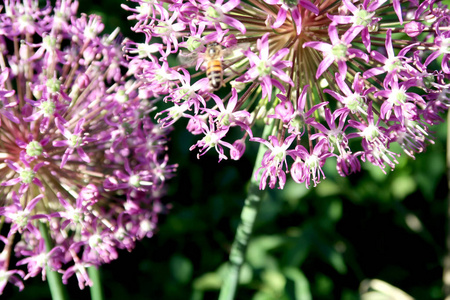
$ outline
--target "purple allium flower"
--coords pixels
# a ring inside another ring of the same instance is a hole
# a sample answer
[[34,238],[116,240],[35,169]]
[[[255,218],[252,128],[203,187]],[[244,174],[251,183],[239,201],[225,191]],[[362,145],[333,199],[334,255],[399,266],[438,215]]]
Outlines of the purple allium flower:
[[[167,126],[181,119],[189,119],[188,130],[199,136],[199,141],[191,149],[199,148],[201,153],[214,148],[219,154],[219,159],[240,158],[245,150],[245,141],[257,142],[268,147],[260,168],[260,187],[283,187],[288,175],[298,182],[315,185],[326,175],[321,167],[327,162],[335,163],[339,175],[346,176],[360,170],[362,161],[367,161],[381,168],[394,168],[399,154],[393,151],[391,145],[399,144],[407,155],[411,156],[424,150],[427,142],[431,142],[430,127],[442,121],[441,115],[449,108],[450,66],[450,9],[440,1],[332,0],[290,1],[269,0],[259,1],[153,1],[134,0],[138,8],[123,7],[131,12],[130,19],[136,19],[135,32],[146,32],[146,38],[158,35],[160,30],[154,25],[169,20],[183,30],[176,31],[176,39],[158,44],[162,57],[155,56],[152,51],[145,52],[146,62],[142,62],[144,55],[140,55],[135,44],[130,41],[128,48],[132,65],[140,66],[137,73],[142,79],[142,88],[154,93],[164,92],[163,100],[172,104],[158,121]],[[273,127],[267,139],[259,137],[260,127],[266,125]],[[231,127],[241,127],[241,138],[230,140]],[[223,79],[223,85],[212,87],[207,80],[213,76]],[[212,45],[222,47],[220,52],[211,51]],[[172,53],[179,56],[179,61],[165,54]],[[147,39],[147,48],[151,49],[152,40]],[[196,85],[197,89],[180,92]]]
[[[118,31],[108,36],[99,36],[104,26],[98,16],[76,16],[77,1],[59,0],[54,7],[39,8],[38,1],[22,1],[12,0],[4,3],[0,15],[0,47],[1,51],[0,86],[0,201],[1,231],[0,239],[3,243],[0,265],[0,294],[8,281],[23,289],[22,280],[39,275],[46,278],[46,267],[63,274],[65,284],[74,273],[79,280],[79,288],[92,284],[84,267],[101,265],[117,258],[119,249],[131,250],[139,239],[152,236],[157,224],[158,215],[164,210],[159,198],[164,194],[165,181],[172,176],[176,166],[168,164],[165,141],[168,129],[155,124],[148,114],[154,109],[145,90],[141,90],[130,74],[121,71],[129,67],[121,50],[122,46],[116,38]],[[43,235],[39,226],[40,222],[47,223],[53,249],[46,249]],[[16,267],[5,258],[17,256]],[[176,36],[169,34],[168,39],[176,40]],[[182,26],[173,15],[171,19]],[[18,269],[23,264],[27,269]]]

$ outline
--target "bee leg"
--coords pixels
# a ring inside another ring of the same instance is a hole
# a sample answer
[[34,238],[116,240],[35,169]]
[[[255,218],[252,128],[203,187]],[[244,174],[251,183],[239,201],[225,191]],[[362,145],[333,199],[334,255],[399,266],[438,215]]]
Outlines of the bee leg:
[[224,68],[225,71],[225,68],[228,72],[228,70],[236,74],[236,75],[240,75],[241,73],[237,71],[236,71],[228,65],[223,64]]

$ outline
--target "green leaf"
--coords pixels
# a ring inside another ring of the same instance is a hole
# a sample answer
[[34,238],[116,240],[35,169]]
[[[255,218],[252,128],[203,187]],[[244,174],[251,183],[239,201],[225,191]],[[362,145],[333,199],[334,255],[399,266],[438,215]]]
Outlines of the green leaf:
[[216,272],[208,272],[210,273],[206,273],[194,280],[193,284],[193,288],[196,290],[217,290],[221,287],[222,283],[222,279],[220,275]]
[[183,256],[178,255],[174,255],[170,260],[170,264],[169,262],[171,273],[175,280],[181,283],[186,283],[190,281],[192,277],[193,266],[190,260]]
[[410,176],[406,175],[402,175],[394,178],[391,183],[391,187],[393,196],[398,199],[403,199],[408,195],[415,191],[416,189],[416,184],[414,179]]
[[310,226],[304,226],[305,228],[298,237],[295,237],[290,239],[292,246],[288,247],[288,249],[285,253],[283,260],[285,265],[294,266],[300,266],[307,257],[310,250],[311,242],[311,231],[314,229]]
[[273,259],[267,252],[282,245],[286,241],[280,236],[275,235],[273,236],[262,236],[254,238],[250,241],[247,251],[246,257],[248,262],[255,268],[260,268],[267,267],[269,261],[273,261]]
[[284,198],[289,204],[292,208],[294,208],[298,206],[299,202],[303,199],[306,194],[310,192],[305,186],[306,185],[301,185],[297,183],[292,180],[288,180],[284,188],[282,193]]
[[284,288],[286,283],[286,279],[285,277],[280,271],[276,270],[267,270],[263,272],[261,276],[263,281],[264,287],[264,289],[266,289],[274,293],[275,294],[279,294]]
[[341,274],[345,274],[347,272],[347,268],[344,261],[342,254],[336,251],[335,248],[330,245],[325,238],[320,235],[320,232],[315,232],[317,233],[313,236],[315,245],[319,251],[319,252],[325,259],[329,263]]
[[290,267],[284,269],[283,272],[287,279],[285,288],[286,292],[290,299],[312,300],[312,296],[311,294],[309,282],[306,277],[299,269]]
[[341,187],[334,182],[330,180],[324,180],[316,187],[316,191],[319,197],[324,197],[330,196],[338,194],[341,188]]

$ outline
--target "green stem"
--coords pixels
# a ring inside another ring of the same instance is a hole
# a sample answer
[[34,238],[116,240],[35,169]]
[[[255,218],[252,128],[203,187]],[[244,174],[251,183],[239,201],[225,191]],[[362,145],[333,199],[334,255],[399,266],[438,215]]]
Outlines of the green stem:
[[[258,212],[262,196],[263,196],[265,191],[259,189],[259,180],[255,179],[255,175],[262,162],[263,156],[266,150],[265,146],[262,143],[259,148],[252,175],[247,196],[241,214],[241,219],[236,231],[236,235],[231,248],[227,273],[220,291],[219,300],[230,300],[234,299],[239,281],[240,269],[244,262],[246,249],[252,232],[254,223]],[[263,138],[267,138],[273,127],[272,125],[267,125],[264,130]]]
[[[67,295],[67,291],[62,283],[61,277],[59,273],[50,269],[51,268],[46,264],[46,275],[52,298],[52,300],[63,300],[68,299]],[[53,246],[49,234],[49,230],[48,225],[42,222],[39,222],[39,226],[40,232],[44,239],[47,253],[53,248]]]
[[92,267],[88,267],[88,273],[90,278],[93,283],[94,284],[90,287],[91,297],[92,300],[104,300],[103,295],[102,284],[100,276],[100,268],[95,266],[90,266]]

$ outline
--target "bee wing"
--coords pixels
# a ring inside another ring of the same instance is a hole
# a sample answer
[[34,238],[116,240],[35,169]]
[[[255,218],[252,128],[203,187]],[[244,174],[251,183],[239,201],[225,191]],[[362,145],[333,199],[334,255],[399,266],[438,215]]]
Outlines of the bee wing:
[[190,67],[191,66],[196,65],[199,55],[198,53],[194,52],[183,51],[181,50],[178,55],[178,60],[181,64],[181,65]]
[[250,43],[240,43],[231,47],[225,48],[223,51],[223,57],[227,59],[232,59],[238,57],[242,55],[243,51],[247,50],[250,46]]

